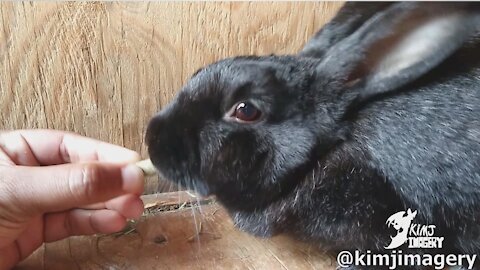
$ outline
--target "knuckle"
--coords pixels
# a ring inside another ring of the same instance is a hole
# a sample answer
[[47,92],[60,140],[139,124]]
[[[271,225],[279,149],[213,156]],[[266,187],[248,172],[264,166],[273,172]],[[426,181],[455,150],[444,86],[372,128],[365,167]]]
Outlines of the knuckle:
[[98,167],[93,164],[84,164],[79,170],[75,170],[75,172],[71,178],[70,176],[70,183],[69,181],[70,190],[73,196],[84,197],[88,200],[94,199],[95,195],[101,190],[100,173]]
[[74,222],[72,222],[72,216],[71,211],[66,217],[64,220],[63,226],[65,230],[69,236],[74,234],[73,226]]

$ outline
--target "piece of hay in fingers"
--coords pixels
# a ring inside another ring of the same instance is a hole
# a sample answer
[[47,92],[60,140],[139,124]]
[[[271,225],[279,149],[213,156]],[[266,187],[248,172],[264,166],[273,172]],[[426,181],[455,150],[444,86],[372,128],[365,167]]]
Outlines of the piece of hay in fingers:
[[156,169],[152,163],[150,159],[145,159],[134,164],[137,166],[143,171],[145,176],[152,176],[157,174],[157,170]]

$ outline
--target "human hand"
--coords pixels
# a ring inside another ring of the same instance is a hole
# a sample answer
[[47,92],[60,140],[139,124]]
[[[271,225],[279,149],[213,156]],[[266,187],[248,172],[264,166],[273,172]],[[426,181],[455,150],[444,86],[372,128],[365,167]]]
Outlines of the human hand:
[[45,242],[51,242],[75,235],[88,235],[98,233],[111,233],[121,230],[126,224],[127,218],[137,218],[143,213],[143,203],[140,198],[143,191],[143,174],[137,166],[127,164],[138,160],[140,156],[135,152],[124,148],[65,132],[50,130],[22,130],[0,133],[0,269],[9,269],[28,256]]

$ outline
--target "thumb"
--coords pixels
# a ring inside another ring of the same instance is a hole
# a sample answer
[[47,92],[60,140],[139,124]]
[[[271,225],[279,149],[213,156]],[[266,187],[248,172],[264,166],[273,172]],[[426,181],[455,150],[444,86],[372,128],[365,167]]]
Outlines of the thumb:
[[143,191],[143,174],[139,168],[133,165],[126,165],[95,162],[93,163],[81,163],[60,165],[41,167],[31,167],[17,166],[8,168],[6,172],[2,176],[8,176],[3,178],[6,183],[8,188],[4,189],[0,188],[0,195],[4,192],[9,192],[12,194],[4,194],[6,198],[11,198],[18,210],[31,215],[40,213],[61,211],[86,205],[105,201],[123,194],[131,193],[140,195]]

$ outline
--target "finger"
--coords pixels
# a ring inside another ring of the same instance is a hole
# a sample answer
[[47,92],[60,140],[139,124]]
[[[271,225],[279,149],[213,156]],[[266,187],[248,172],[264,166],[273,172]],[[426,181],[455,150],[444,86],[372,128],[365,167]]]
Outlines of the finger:
[[43,234],[44,230],[43,223],[43,215],[38,215],[30,220],[29,224],[27,226],[18,236],[14,236],[14,234],[9,235],[13,237],[13,239],[7,242],[11,243],[16,241],[16,246],[20,255],[20,261],[27,257],[32,253],[39,247],[40,247],[43,242]]
[[140,160],[139,154],[134,151],[115,145],[67,132],[52,130],[18,130],[16,131],[4,132],[0,133],[0,146],[11,158],[15,160],[17,165],[27,165],[31,166],[37,163],[41,165],[54,165],[58,164],[91,161],[101,161],[119,163],[130,163]]
[[[129,193],[139,195],[143,192],[143,175],[140,169],[133,165],[124,166],[117,164],[91,163],[84,163],[80,164],[71,164],[43,167],[21,167],[23,166],[1,168],[0,174],[6,178],[0,183],[8,187],[0,189],[0,192],[8,192],[4,198],[10,198],[10,205],[13,204],[25,214],[32,215],[40,213],[61,211],[86,205],[109,200],[115,197]],[[3,194],[0,193],[0,203]]]
[[9,132],[0,133],[0,152],[2,160],[8,165],[12,165],[19,164],[27,166],[36,166],[40,165],[27,142],[19,133]]
[[14,266],[19,262],[21,258],[19,253],[17,247],[13,245],[10,245],[3,248],[0,248],[0,255],[1,253],[0,260],[0,269],[13,269]]
[[88,205],[81,208],[84,209],[107,209],[116,211],[126,218],[135,219],[140,217],[144,210],[144,206],[143,202],[138,195],[128,194],[110,200],[106,202],[99,203]]
[[106,202],[107,209],[114,210],[122,215],[127,218],[134,219],[139,218],[142,214],[144,210],[144,205],[142,200],[138,196],[132,195],[127,195],[122,197],[116,198]]
[[45,215],[45,221],[44,241],[47,242],[57,241],[70,236],[81,235],[90,235],[98,233],[113,233],[122,230],[126,224],[126,218],[115,211],[106,209],[100,210],[93,210],[75,209],[69,211],[57,213],[53,213]]

